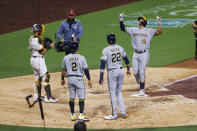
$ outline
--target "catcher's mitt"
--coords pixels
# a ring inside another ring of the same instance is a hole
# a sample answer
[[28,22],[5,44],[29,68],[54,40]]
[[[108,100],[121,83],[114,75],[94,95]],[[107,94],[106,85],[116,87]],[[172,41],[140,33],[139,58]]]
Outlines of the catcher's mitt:
[[50,49],[51,48],[50,44],[53,42],[50,38],[46,37],[45,36],[43,42],[44,44],[44,48]]

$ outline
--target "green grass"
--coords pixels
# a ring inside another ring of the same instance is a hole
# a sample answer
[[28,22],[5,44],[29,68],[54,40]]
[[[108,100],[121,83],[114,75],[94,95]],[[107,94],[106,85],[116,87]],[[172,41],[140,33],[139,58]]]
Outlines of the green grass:
[[[195,126],[191,125],[193,126],[189,126],[173,127],[166,127],[150,128],[144,128],[128,129],[89,129],[86,131],[113,131],[111,130],[116,131],[195,131],[197,130],[197,126]],[[0,131],[44,131],[43,127],[33,127],[17,126],[12,126],[4,125],[0,125]],[[61,128],[46,128],[46,131],[73,131],[73,129]]]
[[[106,35],[110,32],[115,33],[117,38],[117,44],[121,45],[125,50],[130,61],[132,61],[132,56],[133,50],[131,47],[130,37],[124,33],[120,31],[119,26],[119,21],[118,14],[121,12],[125,12],[126,14],[138,12],[145,9],[149,10],[157,6],[165,5],[179,1],[180,0],[151,0],[151,4],[149,0],[146,0],[137,2],[112,8],[83,15],[77,17],[81,22],[83,26],[84,33],[81,39],[80,46],[80,53],[86,57],[90,69],[99,68],[100,62],[100,57],[102,49],[108,45],[106,41]],[[188,59],[192,58],[194,55],[194,38],[192,29],[190,24],[181,28],[163,28],[163,35],[153,38],[151,45],[150,54],[150,60],[148,66],[156,67],[163,66],[179,62]],[[0,35],[0,42],[1,46],[0,51],[0,78],[11,77],[15,76],[28,75],[33,74],[30,63],[30,52],[28,49],[28,41],[30,34],[31,27],[26,29],[2,35]],[[55,49],[52,49],[45,54],[47,67],[49,72],[57,72],[61,71],[61,63],[65,53],[59,53],[55,52]],[[171,11],[181,9],[189,9],[193,8],[193,5],[189,5],[186,7],[179,7],[160,12],[157,14],[163,18],[183,18],[192,19],[192,17],[180,15],[173,17],[168,14],[170,10]],[[55,41],[54,34],[57,30],[60,24],[63,20],[58,21],[46,24],[46,28],[47,27],[45,36],[51,37]],[[155,13],[146,14],[147,19],[155,19]],[[137,18],[126,17],[126,20],[135,19]]]

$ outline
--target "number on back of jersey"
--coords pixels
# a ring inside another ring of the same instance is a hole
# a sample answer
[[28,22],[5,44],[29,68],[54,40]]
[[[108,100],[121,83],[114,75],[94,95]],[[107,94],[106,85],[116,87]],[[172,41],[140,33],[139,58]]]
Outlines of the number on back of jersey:
[[112,62],[117,62],[121,61],[121,53],[113,53],[112,56]]
[[72,71],[75,72],[77,71],[77,63],[76,62],[72,62]]

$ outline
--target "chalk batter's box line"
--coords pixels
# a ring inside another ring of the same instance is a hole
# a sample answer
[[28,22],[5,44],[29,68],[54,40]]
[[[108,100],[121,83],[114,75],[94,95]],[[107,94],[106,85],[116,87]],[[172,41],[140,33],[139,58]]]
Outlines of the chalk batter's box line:
[[172,82],[162,85],[162,87],[165,87],[179,82],[190,79],[196,77],[197,77],[197,75],[193,75],[179,80],[177,80],[173,82]]

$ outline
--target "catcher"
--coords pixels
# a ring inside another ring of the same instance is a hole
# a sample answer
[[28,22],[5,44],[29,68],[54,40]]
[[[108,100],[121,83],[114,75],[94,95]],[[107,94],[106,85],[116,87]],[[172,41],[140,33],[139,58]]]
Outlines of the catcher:
[[41,24],[34,24],[32,29],[33,35],[30,37],[29,42],[29,48],[31,52],[31,57],[30,62],[33,69],[34,75],[35,76],[34,79],[35,80],[34,87],[34,101],[37,101],[38,97],[42,96],[41,95],[41,87],[44,87],[46,92],[46,96],[42,99],[46,102],[56,102],[59,100],[55,98],[54,98],[51,93],[50,82],[50,75],[47,70],[46,64],[45,63],[44,54],[54,46],[54,44],[52,40],[46,37],[42,41],[42,36],[44,35],[45,31],[45,26]]
[[197,61],[197,20],[193,22],[192,25],[192,26],[194,30],[195,41],[196,43],[195,48],[196,46],[195,53],[195,58]]

